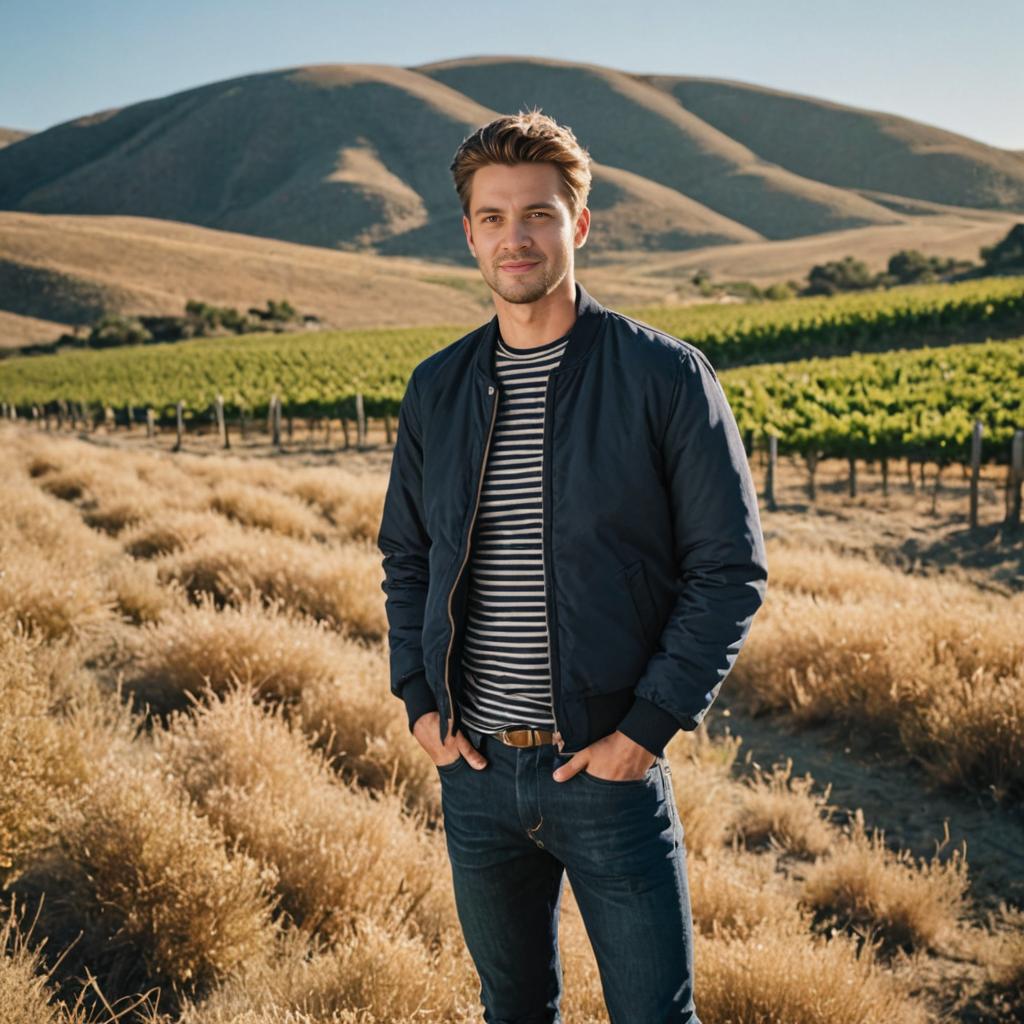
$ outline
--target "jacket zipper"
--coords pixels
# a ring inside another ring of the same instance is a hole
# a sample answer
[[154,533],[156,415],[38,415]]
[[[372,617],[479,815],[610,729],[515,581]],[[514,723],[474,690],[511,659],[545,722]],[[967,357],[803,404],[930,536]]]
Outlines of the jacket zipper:
[[561,737],[563,745],[565,741],[557,721],[556,704],[554,689],[554,679],[551,650],[548,600],[553,604],[553,590],[548,579],[548,538],[545,528],[548,512],[548,501],[545,493],[543,471],[550,459],[551,439],[553,432],[549,426],[552,419],[553,403],[551,402],[554,392],[551,382],[554,378],[549,374],[545,397],[542,466],[542,539],[541,544],[545,590],[545,627],[548,655],[549,684],[551,696],[552,714],[556,731]]
[[454,716],[455,708],[449,683],[449,670],[452,646],[454,641],[455,626],[452,614],[451,601],[469,557],[472,533],[479,505],[486,464],[494,428],[501,390],[494,385],[488,385],[488,394],[494,394],[491,419],[480,468],[475,504],[466,539],[466,550],[463,560],[448,596],[447,607],[450,626],[450,638],[445,663],[444,679],[449,705],[449,735],[454,726]]

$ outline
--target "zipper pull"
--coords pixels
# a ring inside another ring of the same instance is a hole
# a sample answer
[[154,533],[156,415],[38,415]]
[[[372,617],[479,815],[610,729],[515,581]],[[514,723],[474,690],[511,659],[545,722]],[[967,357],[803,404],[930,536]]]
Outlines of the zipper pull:
[[495,389],[493,385],[489,385],[488,388],[488,395],[492,395],[493,394]]

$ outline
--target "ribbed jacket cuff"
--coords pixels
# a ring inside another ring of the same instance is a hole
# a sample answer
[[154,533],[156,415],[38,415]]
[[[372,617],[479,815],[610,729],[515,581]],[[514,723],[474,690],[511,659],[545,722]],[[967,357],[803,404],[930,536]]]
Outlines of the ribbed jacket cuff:
[[411,676],[403,683],[400,695],[405,705],[408,717],[408,726],[411,734],[416,720],[424,714],[429,712],[438,710],[434,695],[427,682],[425,672],[421,670]]
[[617,729],[656,756],[662,756],[665,747],[673,735],[681,728],[680,724],[671,714],[647,699],[637,696],[632,706],[620,723]]

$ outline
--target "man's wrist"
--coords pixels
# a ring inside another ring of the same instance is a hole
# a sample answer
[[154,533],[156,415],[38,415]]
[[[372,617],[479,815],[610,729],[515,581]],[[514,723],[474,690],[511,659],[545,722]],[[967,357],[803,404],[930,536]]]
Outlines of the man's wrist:
[[407,712],[409,732],[413,732],[415,722],[426,713],[438,710],[434,696],[426,679],[425,671],[421,670],[408,678],[402,686],[401,695]]
[[636,696],[632,706],[618,726],[618,730],[657,757],[662,755],[665,747],[671,738],[681,727],[678,721],[668,712],[645,698]]

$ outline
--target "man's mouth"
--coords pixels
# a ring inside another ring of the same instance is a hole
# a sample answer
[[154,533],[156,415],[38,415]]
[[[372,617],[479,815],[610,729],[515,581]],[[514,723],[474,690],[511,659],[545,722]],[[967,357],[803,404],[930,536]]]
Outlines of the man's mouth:
[[500,265],[499,269],[508,273],[519,274],[527,272],[537,265],[540,261],[517,261],[515,262],[508,262]]

